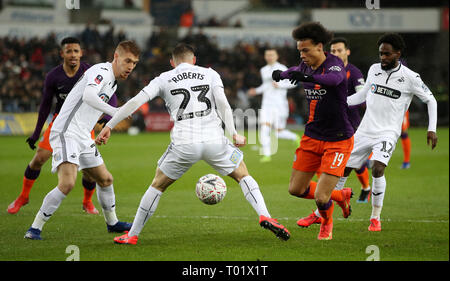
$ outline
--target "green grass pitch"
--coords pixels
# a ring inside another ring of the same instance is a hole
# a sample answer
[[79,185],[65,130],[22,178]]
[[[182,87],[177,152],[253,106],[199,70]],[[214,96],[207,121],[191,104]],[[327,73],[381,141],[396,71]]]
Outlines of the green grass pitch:
[[[80,175],[75,187],[43,229],[41,241],[31,241],[23,238],[41,204],[44,197],[57,183],[57,176],[50,172],[51,162],[46,163],[30,194],[30,203],[22,208],[18,214],[11,215],[6,212],[7,207],[20,192],[24,169],[34,154],[25,143],[26,137],[0,137],[0,224],[1,234],[0,261],[64,261],[71,256],[70,245],[78,247],[80,261],[138,260],[153,261],[337,261],[364,261],[371,258],[377,248],[380,261],[444,261],[449,259],[449,133],[448,128],[438,128],[439,144],[433,152],[426,144],[426,128],[416,128],[409,131],[412,140],[411,169],[401,171],[402,149],[399,141],[389,166],[386,170],[387,188],[382,215],[382,232],[370,233],[368,229],[371,204],[357,204],[355,198],[359,195],[360,185],[353,172],[346,185],[352,187],[355,194],[352,203],[353,214],[347,219],[342,219],[340,207],[335,208],[333,241],[317,241],[318,225],[303,229],[296,226],[296,220],[310,213],[315,206],[312,200],[299,199],[289,195],[288,184],[295,145],[288,141],[280,140],[277,154],[272,157],[272,162],[260,164],[258,153],[249,145],[243,148],[245,161],[251,175],[258,181],[270,213],[290,230],[291,238],[287,242],[276,239],[271,232],[260,227],[257,215],[245,199],[238,184],[228,177],[224,177],[228,187],[228,191],[223,203],[211,206],[201,203],[195,196],[195,183],[201,175],[216,172],[202,161],[198,163],[164,193],[155,214],[147,223],[136,246],[117,245],[112,242],[115,234],[107,233],[103,215],[89,215],[83,212],[81,203],[83,195]],[[99,148],[107,166],[113,175],[116,195],[117,214],[120,220],[132,221],[142,196],[152,180],[157,162],[169,143],[169,133],[151,133],[132,136],[115,133],[107,145]],[[94,205],[101,210],[94,194]]]

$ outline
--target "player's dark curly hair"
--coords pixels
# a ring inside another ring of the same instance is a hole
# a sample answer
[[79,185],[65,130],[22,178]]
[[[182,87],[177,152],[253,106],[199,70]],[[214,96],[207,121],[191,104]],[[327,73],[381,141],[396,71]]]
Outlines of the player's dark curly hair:
[[77,44],[81,45],[80,40],[78,38],[72,37],[65,37],[61,42],[61,47],[64,47],[65,44]]
[[331,45],[338,43],[343,43],[345,48],[348,49],[350,48],[348,47],[350,47],[348,42],[346,38],[342,37],[337,37],[333,38],[330,42],[330,46]]
[[292,36],[296,41],[300,41],[308,39],[312,40],[314,44],[323,43],[321,44],[326,45],[333,37],[333,33],[329,31],[319,22],[307,22],[302,24],[293,30]]
[[387,43],[391,45],[392,45],[393,49],[397,51],[399,51],[403,54],[406,48],[406,45],[403,39],[399,34],[395,33],[384,33],[378,40],[377,44],[378,48],[382,43]]

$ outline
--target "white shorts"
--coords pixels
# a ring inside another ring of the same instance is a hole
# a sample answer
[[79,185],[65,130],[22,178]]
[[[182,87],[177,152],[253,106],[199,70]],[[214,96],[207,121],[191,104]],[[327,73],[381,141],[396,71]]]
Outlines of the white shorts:
[[287,110],[282,110],[280,109],[282,108],[273,106],[273,107],[262,107],[259,113],[259,122],[260,124],[265,123],[269,123],[274,127],[278,129],[284,129],[286,126],[287,119],[289,114],[285,111]]
[[222,144],[216,142],[173,145],[175,144],[171,143],[168,147],[166,151],[161,157],[158,162],[158,166],[166,176],[174,180],[178,179],[194,164],[200,160],[204,160],[219,173],[224,176],[229,174],[237,168],[243,159],[243,153],[231,143],[225,136]]
[[396,142],[391,138],[385,137],[373,138],[361,135],[357,131],[354,136],[354,146],[349,159],[346,166],[349,167],[359,169],[367,160],[371,152],[374,152],[370,160],[375,160],[381,162],[387,166],[394,151],[396,146]]
[[53,150],[52,157],[52,173],[56,172],[59,165],[65,162],[69,162],[77,165],[79,170],[90,168],[97,167],[103,164],[103,160],[101,155],[92,139],[82,141],[80,138],[66,133],[51,133],[49,138],[51,146]]

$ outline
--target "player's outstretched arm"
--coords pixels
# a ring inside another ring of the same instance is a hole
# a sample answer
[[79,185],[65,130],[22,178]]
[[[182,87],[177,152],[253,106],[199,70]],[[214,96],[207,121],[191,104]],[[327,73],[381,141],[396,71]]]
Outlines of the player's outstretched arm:
[[[124,104],[111,119],[104,127],[102,131],[108,128],[109,128],[109,135],[111,130],[112,129],[121,121],[129,116],[131,116],[140,106],[149,100],[149,96],[143,91],[141,91],[134,97]],[[104,137],[108,136],[109,139],[109,136],[105,133]],[[100,138],[99,141],[101,140]]]
[[351,106],[359,105],[365,102],[366,100],[367,95],[370,89],[370,85],[368,81],[366,81],[366,82],[364,85],[359,91],[352,95],[347,97],[347,103],[350,107]]

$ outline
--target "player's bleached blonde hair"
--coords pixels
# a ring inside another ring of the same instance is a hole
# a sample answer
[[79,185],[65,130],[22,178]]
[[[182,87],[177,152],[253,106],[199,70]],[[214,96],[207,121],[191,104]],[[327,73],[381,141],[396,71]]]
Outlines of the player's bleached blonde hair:
[[124,40],[126,41],[121,41],[116,48],[116,52],[129,52],[137,57],[139,57],[141,51],[139,47],[136,43],[136,42],[129,40]]

